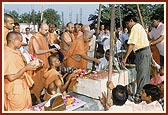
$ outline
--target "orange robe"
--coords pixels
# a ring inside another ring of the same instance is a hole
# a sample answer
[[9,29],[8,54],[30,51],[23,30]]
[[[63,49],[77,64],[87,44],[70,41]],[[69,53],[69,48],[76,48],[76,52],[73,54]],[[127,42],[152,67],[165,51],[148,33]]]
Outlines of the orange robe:
[[[46,90],[49,86],[49,84],[56,80],[56,78],[59,78],[63,85],[64,83],[64,82],[61,74],[57,71],[55,70],[57,69],[51,69],[47,71],[45,71],[44,76],[45,81],[44,84]],[[51,98],[51,95],[47,93],[49,92],[45,91],[45,94],[43,99],[45,100],[49,100],[47,99]],[[61,92],[56,92],[59,93]]]
[[74,40],[74,41],[69,48],[69,51],[68,49],[67,53],[65,57],[65,60],[67,60],[67,66],[70,67],[85,68],[87,67],[87,62],[88,62],[87,60],[82,58],[80,55],[86,55],[87,52],[89,48],[89,44],[87,41],[85,44],[83,37],[84,36],[80,36],[79,38]]
[[156,63],[160,65],[160,54],[158,49],[156,45],[151,45],[153,46],[150,46],[153,58],[156,62]]
[[59,43],[57,39],[58,35],[54,33],[50,33],[49,31],[48,36],[48,44],[52,45],[53,44],[58,44]]
[[[20,111],[25,109],[29,109],[27,108],[32,106],[32,104],[31,97],[29,87],[31,87],[33,84],[31,77],[26,75],[26,71],[21,77],[13,81],[9,81],[9,80],[5,78],[4,81],[4,102],[5,110],[10,111]],[[25,64],[22,58],[21,53],[6,46],[5,48],[4,57],[4,76],[7,75],[15,74],[22,69],[25,65]],[[31,81],[29,81],[30,79]]]
[[75,40],[77,38],[78,34],[77,32],[72,33],[74,34]]
[[6,37],[9,31],[7,28],[4,28],[4,44],[6,47],[7,43]]
[[75,38],[76,39],[80,37],[82,34],[83,36],[83,32],[79,31],[80,32],[73,32],[73,34]]
[[34,85],[31,89],[31,93],[32,93],[37,97],[35,98],[40,98],[41,92],[44,87],[44,80],[42,76],[44,75],[44,71],[49,67],[48,62],[48,57],[50,54],[51,53],[39,54],[35,54],[35,52],[33,46],[33,40],[34,38],[37,42],[39,46],[40,51],[41,50],[45,50],[49,49],[48,46],[48,42],[47,42],[45,37],[44,39],[44,36],[39,33],[38,33],[34,35],[33,35],[30,40],[29,45],[29,53],[37,58],[42,60],[44,64],[43,66],[39,68],[35,71],[34,71],[32,79],[34,80]]
[[[70,45],[67,44],[67,42],[71,41],[72,43],[75,39],[74,35],[67,32],[63,33],[63,34],[68,36],[66,36],[66,40],[63,38],[62,37],[60,44],[62,54],[63,52],[64,58],[66,55]],[[67,63],[66,60],[63,60],[63,63],[61,63],[62,68],[67,67]]]

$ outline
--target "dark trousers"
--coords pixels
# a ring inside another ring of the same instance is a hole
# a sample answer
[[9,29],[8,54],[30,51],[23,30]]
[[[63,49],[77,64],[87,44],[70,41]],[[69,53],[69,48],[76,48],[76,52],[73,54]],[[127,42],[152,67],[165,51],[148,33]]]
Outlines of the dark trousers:
[[160,66],[164,66],[164,56],[160,55]]

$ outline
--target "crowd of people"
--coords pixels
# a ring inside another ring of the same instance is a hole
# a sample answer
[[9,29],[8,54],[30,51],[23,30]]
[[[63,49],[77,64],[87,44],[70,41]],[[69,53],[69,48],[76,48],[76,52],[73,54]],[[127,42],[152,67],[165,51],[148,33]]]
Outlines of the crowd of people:
[[[62,93],[64,96],[69,90],[70,86],[74,84],[78,76],[72,72],[67,72],[67,68],[84,68],[91,69],[95,68],[95,71],[105,70],[109,68],[110,40],[110,27],[103,24],[101,24],[97,38],[97,24],[95,24],[94,28],[90,29],[89,25],[85,25],[80,23],[73,23],[71,22],[67,23],[65,31],[60,34],[56,33],[57,26],[53,23],[40,23],[38,32],[34,33],[31,33],[31,28],[27,27],[25,29],[25,33],[21,33],[19,23],[15,22],[12,16],[5,13],[4,16],[4,90],[4,111],[21,111],[27,109],[33,105],[38,104],[49,99],[53,95],[57,93]],[[135,64],[137,74],[136,79],[137,88],[135,94],[129,93],[129,89],[124,87],[125,86],[118,85],[114,88],[112,81],[107,85],[112,91],[112,103],[106,105],[105,93],[100,100],[105,108],[109,108],[110,111],[116,111],[123,107],[122,110],[139,111],[145,110],[150,111],[156,110],[163,111],[164,107],[163,103],[164,103],[164,69],[164,24],[159,20],[159,16],[155,15],[151,17],[152,29],[145,29],[141,24],[137,23],[135,16],[131,15],[127,15],[123,20],[125,23],[125,27],[122,31],[119,25],[115,27],[113,42],[113,47],[112,47],[114,55],[113,64],[114,68],[124,68],[128,63]],[[39,59],[40,66],[36,66],[30,62]],[[124,55],[119,58],[117,53],[124,50]],[[157,54],[155,50],[150,50],[154,45],[159,53]],[[158,60],[155,55],[160,58]],[[159,101],[160,98],[162,102]],[[141,104],[134,104],[139,103]]]

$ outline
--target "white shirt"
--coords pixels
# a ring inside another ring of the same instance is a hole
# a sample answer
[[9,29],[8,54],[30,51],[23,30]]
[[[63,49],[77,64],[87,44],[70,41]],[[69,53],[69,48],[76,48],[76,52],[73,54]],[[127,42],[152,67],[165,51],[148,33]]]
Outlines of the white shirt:
[[[21,46],[19,49],[22,54],[25,58],[28,64],[31,60],[31,57],[29,53],[28,52],[28,46]],[[22,37],[22,43],[23,43],[27,44],[25,36],[21,33]]]
[[29,44],[30,39],[32,36],[31,32],[30,34],[27,35],[27,34],[22,35],[29,40],[28,42]]
[[124,113],[133,112],[133,109],[131,105],[135,104],[134,103],[128,100],[127,100],[124,105],[120,106],[114,105],[111,106],[108,111],[115,112],[123,113],[124,111]]
[[[158,38],[162,35],[164,35],[164,24],[160,22],[157,28],[152,28],[151,32],[149,34],[151,39],[152,38],[157,39]],[[164,41],[163,39],[160,43],[156,44],[157,47],[160,53],[160,55],[164,56]]]
[[155,112],[153,111],[158,112],[163,112],[163,111],[162,107],[158,101],[155,101],[148,104],[144,101],[138,104],[135,104],[135,103],[128,100],[127,100],[124,105],[120,106],[116,106],[116,105],[111,106],[108,111],[116,112],[120,112],[120,113],[124,112],[128,112],[126,113],[134,111],[139,112]]
[[93,29],[91,30],[89,31],[94,34],[96,32],[95,29]]
[[104,57],[99,59],[100,60],[100,64],[97,66],[96,67],[96,71],[104,70],[108,68],[109,64],[109,63],[105,57],[104,55]]
[[[96,37],[94,34],[93,37],[92,37],[90,42],[89,43],[90,48],[89,49],[87,52],[87,56],[94,58],[95,47]],[[92,66],[93,62],[92,61],[88,61],[87,66],[88,69],[92,69]]]
[[104,51],[106,52],[106,50],[110,49],[110,38],[109,38],[105,40],[103,46]]
[[114,52],[116,53],[121,50],[122,44],[120,40],[117,40],[115,45],[114,48]]
[[100,33],[97,40],[99,44],[104,45],[104,39],[107,38],[105,41],[108,39],[110,39],[110,33],[102,33],[101,35]]
[[147,105],[146,101],[142,101],[142,102],[138,104],[134,104],[133,107],[134,108],[133,111],[145,112],[148,111],[149,112],[150,111],[151,112],[156,111],[154,112],[159,112],[163,111],[161,104],[157,101],[154,101],[148,104]]

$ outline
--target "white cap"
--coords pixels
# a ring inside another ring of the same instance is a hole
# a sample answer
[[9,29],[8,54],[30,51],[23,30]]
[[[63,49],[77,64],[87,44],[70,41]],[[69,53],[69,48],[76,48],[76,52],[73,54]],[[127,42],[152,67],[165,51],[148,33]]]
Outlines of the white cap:
[[59,50],[60,50],[60,46],[57,44],[53,44],[50,46],[54,46]]

